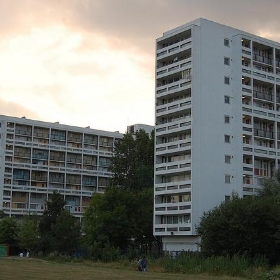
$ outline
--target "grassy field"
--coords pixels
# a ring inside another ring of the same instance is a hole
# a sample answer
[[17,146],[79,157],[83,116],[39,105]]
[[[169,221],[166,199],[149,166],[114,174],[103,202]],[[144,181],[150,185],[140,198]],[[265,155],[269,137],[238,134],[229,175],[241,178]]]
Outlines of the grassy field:
[[89,279],[94,280],[109,280],[113,279],[126,280],[143,279],[174,280],[172,279],[181,280],[238,280],[245,279],[234,277],[235,278],[225,277],[208,276],[198,275],[172,274],[153,271],[149,271],[145,273],[138,272],[132,267],[123,268],[118,264],[106,264],[89,262],[73,263],[60,263],[41,260],[39,259],[10,257],[8,258],[0,258],[0,280],[16,280],[14,279],[24,280],[85,280]]

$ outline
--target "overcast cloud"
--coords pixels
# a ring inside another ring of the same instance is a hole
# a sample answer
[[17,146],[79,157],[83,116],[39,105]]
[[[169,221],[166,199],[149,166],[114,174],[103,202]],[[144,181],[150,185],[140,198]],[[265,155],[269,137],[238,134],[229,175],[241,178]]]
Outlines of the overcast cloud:
[[211,20],[278,41],[280,41],[280,0],[104,0],[0,0],[0,114],[39,119],[45,121],[58,121],[65,124],[87,126],[98,129],[124,132],[127,125],[137,123],[154,124],[154,65],[155,39],[161,36],[163,32],[200,17]]

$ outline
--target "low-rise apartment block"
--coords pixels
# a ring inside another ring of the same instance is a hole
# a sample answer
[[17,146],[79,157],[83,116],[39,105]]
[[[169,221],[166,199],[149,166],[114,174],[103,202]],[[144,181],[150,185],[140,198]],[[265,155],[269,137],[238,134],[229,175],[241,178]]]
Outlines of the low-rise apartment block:
[[11,216],[20,217],[24,215],[41,215],[45,209],[45,204],[49,196],[55,190],[62,194],[66,202],[66,208],[76,217],[80,218],[89,204],[92,194],[96,192],[104,192],[111,174],[108,170],[113,151],[115,141],[121,139],[123,135],[117,132],[110,132],[46,122],[0,115],[0,122],[0,210]]

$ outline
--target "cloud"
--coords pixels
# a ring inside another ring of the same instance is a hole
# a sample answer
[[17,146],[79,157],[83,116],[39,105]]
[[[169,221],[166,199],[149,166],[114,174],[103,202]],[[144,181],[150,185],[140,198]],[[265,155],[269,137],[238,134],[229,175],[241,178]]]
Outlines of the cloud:
[[27,30],[32,26],[41,26],[53,24],[62,25],[79,32],[84,31],[98,33],[106,37],[116,38],[121,42],[132,45],[146,51],[150,51],[154,46],[154,41],[155,37],[160,36],[162,32],[200,17],[203,17],[250,32],[254,32],[264,25],[273,32],[276,31],[280,20],[278,15],[280,8],[280,2],[277,0],[271,0],[267,1],[261,0],[237,0],[233,1],[229,0],[191,0],[187,1],[183,0],[156,0],[152,1],[148,0],[93,0],[20,0],[0,0],[0,21],[1,31],[11,32],[13,30]]
[[40,115],[25,107],[13,102],[8,102],[0,98],[0,111],[2,115],[6,115],[16,117],[24,117],[32,119],[36,119],[40,118]]
[[[47,119],[54,121],[60,120],[70,124],[83,126],[85,122],[95,128],[103,129],[105,125],[109,129],[111,125],[114,130],[126,131],[127,122],[123,119],[135,114],[142,115],[138,108],[142,101],[138,99],[150,100],[150,104],[153,104],[153,83],[146,71],[144,61],[148,58],[140,52],[138,53],[133,49],[112,48],[112,40],[94,33],[90,39],[87,32],[74,32],[63,26],[33,27],[28,34],[8,37],[0,45],[0,60],[4,63],[0,64],[0,74],[2,78],[0,93],[0,97],[7,101],[21,104],[26,107],[32,108],[33,111]],[[116,120],[121,118],[114,127],[111,120]],[[120,118],[120,111],[125,117]],[[96,115],[100,116],[97,121]]]

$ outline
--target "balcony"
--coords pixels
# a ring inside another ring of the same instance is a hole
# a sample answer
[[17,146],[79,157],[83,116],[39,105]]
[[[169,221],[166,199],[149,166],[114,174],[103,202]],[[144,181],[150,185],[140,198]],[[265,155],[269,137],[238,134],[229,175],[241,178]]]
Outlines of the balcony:
[[262,176],[267,177],[268,175],[268,171],[266,169],[256,168],[254,170],[254,175],[258,176]]
[[190,171],[191,167],[191,159],[186,159],[184,160],[171,162],[167,163],[163,163],[157,164],[155,166],[155,174],[161,174],[163,171],[165,174],[172,173],[178,173],[186,171]]
[[157,90],[157,97],[163,97],[169,94],[170,94],[188,89],[191,85],[191,76],[190,76],[180,80],[167,85],[158,85]]
[[191,228],[191,222],[189,221],[187,222],[183,222],[175,224],[156,224],[154,225],[155,229],[156,232],[160,232],[161,234],[165,232],[166,234],[170,235],[171,232],[173,234],[179,231],[181,236],[182,232],[189,232],[190,234]]
[[191,56],[187,56],[186,58],[179,61],[175,59],[171,61],[174,63],[169,63],[171,64],[165,66],[159,67],[156,73],[157,80],[158,79],[163,78],[173,74],[179,71],[185,70],[187,68],[191,66]]
[[254,131],[254,136],[262,137],[265,138],[274,139],[274,135],[275,133],[271,131],[264,130],[255,128]]
[[243,54],[248,58],[252,57],[251,56],[251,52],[250,49],[246,48],[242,48],[242,54]]
[[189,115],[189,117],[179,118],[177,118],[172,121],[166,122],[162,124],[157,124],[156,127],[156,132],[157,136],[161,134],[164,134],[174,132],[178,132],[184,129],[187,129],[188,125],[190,128],[192,119]]
[[272,102],[274,101],[274,95],[269,93],[259,91],[255,90],[253,90],[254,97],[260,99],[261,99]]
[[188,56],[187,58],[180,61],[175,61],[174,63],[158,68],[159,71],[157,71],[157,77],[158,79],[166,77],[179,71],[181,71],[185,70],[190,67],[192,62],[191,60],[191,56]]
[[176,100],[172,102],[165,104],[161,105],[157,105],[156,114],[157,117],[164,115],[176,112],[187,109],[191,107],[191,97],[179,100]]
[[191,146],[191,136],[189,136],[185,139],[174,141],[172,141],[165,143],[156,144],[156,151],[157,155],[171,153],[178,152],[182,150],[186,150],[186,147],[189,147],[190,150]]
[[171,55],[169,54],[174,54],[186,49],[191,48],[192,39],[191,37],[187,37],[186,39],[173,44],[167,46],[157,50],[157,53],[156,51],[157,58],[161,58]]
[[271,58],[259,55],[255,53],[253,55],[253,60],[254,60],[261,63],[269,65],[272,65],[273,61]]
[[176,214],[183,214],[190,213],[191,211],[191,203],[190,201],[188,202],[169,203],[165,203],[155,204],[155,215],[162,215],[169,214],[167,215]]
[[180,193],[188,191],[191,191],[191,180],[189,179],[187,180],[178,182],[160,183],[155,185],[155,191],[157,195],[163,194],[167,194],[169,193],[173,194]]

